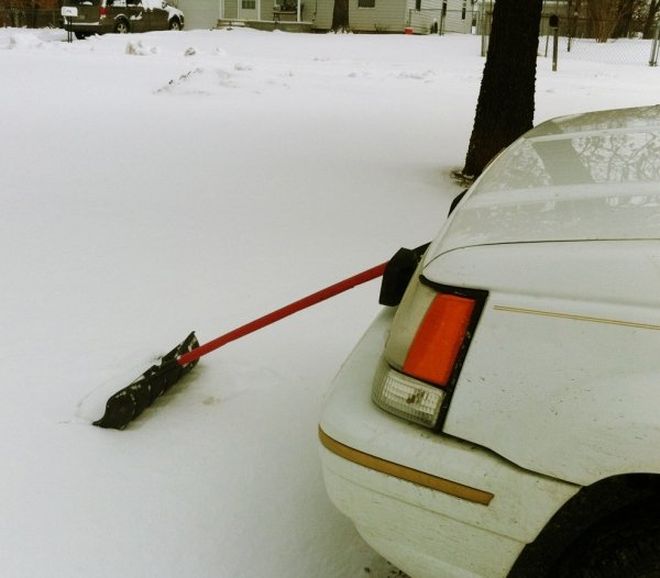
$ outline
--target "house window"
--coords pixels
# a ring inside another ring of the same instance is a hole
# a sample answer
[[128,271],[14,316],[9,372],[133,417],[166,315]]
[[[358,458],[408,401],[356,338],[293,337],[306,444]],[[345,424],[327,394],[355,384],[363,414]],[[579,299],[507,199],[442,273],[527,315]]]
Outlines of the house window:
[[241,0],[241,8],[245,10],[252,10],[256,9],[256,0]]
[[421,10],[421,6],[422,0],[415,0],[415,9],[416,11],[420,11]]
[[375,0],[358,0],[358,8],[375,8]]
[[465,20],[466,18],[466,10],[467,0],[463,0],[462,5],[462,20]]

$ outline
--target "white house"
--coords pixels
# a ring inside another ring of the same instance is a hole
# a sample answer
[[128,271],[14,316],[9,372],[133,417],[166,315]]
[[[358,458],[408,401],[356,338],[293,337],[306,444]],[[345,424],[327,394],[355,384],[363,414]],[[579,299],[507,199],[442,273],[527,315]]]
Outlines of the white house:
[[[476,0],[349,0],[349,28],[354,32],[383,32],[396,33],[411,32],[423,34],[437,31],[441,26],[443,31],[450,32],[471,33],[480,21],[480,6]],[[187,28],[214,28],[220,23],[244,23],[254,27],[270,29],[298,24],[305,29],[323,31],[331,28],[335,0],[178,0],[177,4],[185,13]]]

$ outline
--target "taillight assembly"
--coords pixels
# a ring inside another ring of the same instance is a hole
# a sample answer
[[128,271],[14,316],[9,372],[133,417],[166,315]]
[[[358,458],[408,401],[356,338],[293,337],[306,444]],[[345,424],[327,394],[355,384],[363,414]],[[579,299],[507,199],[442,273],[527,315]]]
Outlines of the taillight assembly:
[[428,427],[440,428],[443,416],[442,409],[446,409],[487,295],[485,291],[460,289],[435,285],[423,279],[415,281],[416,285],[409,290],[396,314],[385,353],[385,360],[376,375],[372,396],[375,403],[386,411]]
[[106,6],[101,6],[99,9],[99,13],[100,19],[106,18],[108,10]]
[[403,367],[403,373],[444,388],[448,383],[462,345],[465,340],[468,328],[475,305],[475,300],[470,298],[451,294],[439,293],[434,299],[428,309],[408,351]]

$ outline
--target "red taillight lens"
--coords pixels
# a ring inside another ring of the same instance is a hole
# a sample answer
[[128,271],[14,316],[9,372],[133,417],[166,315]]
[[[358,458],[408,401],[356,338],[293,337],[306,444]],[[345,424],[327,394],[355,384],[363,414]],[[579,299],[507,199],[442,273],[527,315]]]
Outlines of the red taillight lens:
[[421,425],[439,430],[443,424],[467,349],[486,301],[488,293],[483,290],[450,287],[431,283],[420,277],[413,280],[394,318],[382,361],[374,378],[372,397],[374,403],[387,412]]
[[107,7],[103,6],[101,6],[99,10],[100,17],[102,18],[107,16]]
[[428,309],[408,351],[403,367],[403,372],[413,377],[442,387],[448,384],[463,343],[466,337],[475,306],[475,301],[469,298],[456,295],[440,293],[436,296]]

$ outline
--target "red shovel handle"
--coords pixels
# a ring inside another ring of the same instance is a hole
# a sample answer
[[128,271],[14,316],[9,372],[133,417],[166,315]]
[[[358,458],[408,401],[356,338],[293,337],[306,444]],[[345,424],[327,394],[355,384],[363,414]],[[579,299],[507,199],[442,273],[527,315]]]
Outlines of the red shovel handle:
[[304,309],[314,305],[357,286],[384,275],[388,261],[351,277],[334,284],[263,316],[231,331],[178,357],[176,361],[179,365],[184,366],[217,349],[228,343],[251,333]]

